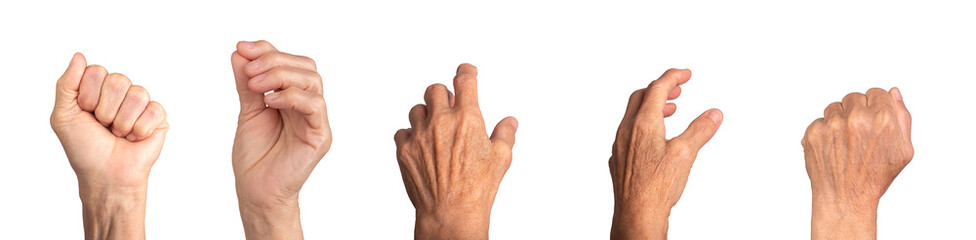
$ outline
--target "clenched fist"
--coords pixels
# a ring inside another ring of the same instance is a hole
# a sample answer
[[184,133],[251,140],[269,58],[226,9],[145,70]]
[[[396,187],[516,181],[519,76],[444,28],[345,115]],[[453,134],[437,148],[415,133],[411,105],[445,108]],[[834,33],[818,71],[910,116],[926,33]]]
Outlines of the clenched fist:
[[279,52],[267,41],[239,42],[236,51],[232,54],[231,61],[241,106],[237,131],[233,147],[233,163],[240,209],[247,239],[296,239],[302,237],[299,215],[298,200],[299,191],[316,165],[329,150],[333,139],[327,117],[321,76],[317,72],[315,63],[311,58]]
[[833,102],[824,111],[824,117],[816,120],[808,127],[801,142],[804,148],[807,171],[810,177],[813,194],[812,239],[872,239],[876,237],[876,213],[879,200],[896,177],[912,158],[914,153],[911,141],[911,117],[897,88],[887,91],[874,87],[865,94],[855,93],[848,94],[841,102]]
[[667,238],[668,219],[671,209],[680,198],[689,176],[690,170],[699,150],[717,131],[722,121],[722,113],[717,109],[710,109],[694,120],[685,132],[672,139],[666,139],[664,119],[675,113],[676,105],[666,101],[676,99],[681,93],[680,85],[689,81],[692,73],[688,70],[670,69],[646,88],[635,91],[631,96],[623,119],[619,127],[609,162],[615,197],[615,208],[611,233],[611,239],[663,239]]
[[151,167],[159,156],[168,128],[165,112],[159,103],[151,101],[147,89],[133,84],[126,76],[116,73],[107,73],[106,69],[97,65],[88,66],[83,55],[76,52],[65,72],[58,81],[55,106],[51,116],[51,125],[61,142],[70,163],[77,175],[82,202],[86,239],[138,239],[145,238],[144,229],[145,202],[148,178]]
[[463,64],[458,67],[454,83],[457,98],[442,83],[429,86],[424,97],[426,104],[418,104],[409,111],[410,128],[397,131],[394,137],[397,148],[397,158],[408,195],[416,210],[415,239],[487,239],[490,213],[498,187],[511,162],[517,122],[513,117],[505,118],[497,124],[490,138],[487,134],[483,118],[478,105],[477,80],[477,69],[469,64]]

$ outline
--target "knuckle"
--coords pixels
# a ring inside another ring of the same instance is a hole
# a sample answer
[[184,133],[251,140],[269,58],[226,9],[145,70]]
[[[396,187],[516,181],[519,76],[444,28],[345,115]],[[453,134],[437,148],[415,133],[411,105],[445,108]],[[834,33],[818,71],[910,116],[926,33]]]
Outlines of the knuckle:
[[839,102],[834,102],[830,104],[824,109],[825,114],[831,112],[836,111],[841,109],[841,103]]
[[103,75],[107,74],[107,69],[100,65],[95,64],[97,65],[91,65],[86,68],[86,72],[90,72],[89,71],[93,74]]
[[267,48],[272,48],[273,50],[273,46],[269,41],[263,40],[259,40],[254,42],[256,46],[259,46]]
[[276,81],[285,77],[286,73],[286,69],[285,69],[281,67],[274,67],[264,73],[266,79],[270,79]]
[[299,56],[302,60],[306,62],[311,66],[313,70],[317,69],[317,64],[314,59],[310,58],[312,57],[304,56]]
[[653,90],[654,89],[658,89],[663,88],[671,84],[668,83],[672,81],[674,81],[669,78],[663,77],[656,80],[652,81],[649,87],[649,89]]
[[113,84],[122,85],[131,85],[131,81],[126,75],[119,73],[111,73],[106,77],[106,81],[107,81]]
[[154,101],[150,102],[146,109],[144,114],[148,114],[149,116],[154,118],[161,117],[165,117],[166,113],[163,107],[157,102]]
[[418,104],[411,108],[410,113],[412,115],[418,115],[422,113],[426,110],[426,105],[422,104]]
[[864,127],[869,126],[869,125],[871,118],[869,114],[862,110],[853,110],[850,114],[847,119],[848,124],[853,127],[860,128]]
[[323,77],[317,72],[313,71],[311,71],[311,75],[316,84],[321,85],[323,81]]
[[455,80],[459,83],[464,83],[471,82],[475,80],[475,76],[474,76],[470,74],[460,74],[455,77]]
[[311,89],[317,90],[321,90],[322,88],[323,83],[323,79],[321,75],[317,72],[313,71],[310,71],[311,78],[312,82],[307,85],[309,85]]
[[848,94],[844,96],[844,102],[847,102],[855,100],[857,98],[863,98],[864,96],[864,94],[857,92],[853,92]]
[[886,90],[879,88],[874,87],[876,88],[871,88],[868,90],[866,92],[867,95],[880,94],[886,94],[888,93]]
[[267,53],[263,56],[262,57],[263,64],[266,64],[274,66],[278,66],[281,61],[283,53],[275,51],[276,52],[271,52]]
[[816,142],[820,139],[823,133],[825,127],[825,123],[823,118],[818,118],[811,123],[808,127],[806,132],[802,140],[807,143]]
[[826,127],[832,129],[832,130],[841,129],[845,128],[846,124],[845,118],[840,116],[836,115],[835,115],[826,120]]
[[640,97],[643,96],[643,95],[646,90],[646,88],[642,88],[635,91],[631,94],[630,99],[634,100],[635,99]]
[[426,91],[427,94],[432,95],[438,94],[443,92],[447,90],[446,86],[442,85],[444,84],[437,83],[429,86],[428,87]]
[[873,122],[872,120],[873,125],[877,126],[883,129],[887,129],[894,128],[897,124],[893,124],[892,115],[885,112],[880,112],[874,117],[873,118]]
[[148,92],[144,87],[138,85],[134,85],[129,88],[127,95],[127,97],[131,97],[132,99],[137,101],[141,103],[148,103],[150,98],[150,96]]
[[144,138],[142,137],[148,136],[152,129],[150,125],[145,123],[141,123],[141,124],[137,122],[137,124],[133,126],[132,133],[134,135],[139,138]]
[[445,90],[447,89],[445,85],[440,83],[436,83],[429,86],[429,90],[436,91],[440,91]]

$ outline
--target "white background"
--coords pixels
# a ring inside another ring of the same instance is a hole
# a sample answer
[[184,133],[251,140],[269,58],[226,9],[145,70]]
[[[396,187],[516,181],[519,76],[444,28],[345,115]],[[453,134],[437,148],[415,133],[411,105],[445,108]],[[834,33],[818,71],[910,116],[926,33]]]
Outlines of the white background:
[[669,235],[674,239],[803,239],[809,237],[810,187],[799,142],[808,123],[822,115],[822,109],[850,92],[899,86],[912,116],[915,157],[882,198],[878,218],[880,239],[956,239],[973,237],[976,170],[972,91],[976,77],[976,8],[965,2],[927,1],[923,3],[828,1],[800,4],[777,1],[687,1],[671,3],[539,1],[433,2],[418,3],[359,1],[352,3],[211,2],[107,3],[10,1],[0,4],[0,80],[6,88],[0,99],[0,231],[5,239],[79,239],[83,232],[77,180],[48,121],[53,104],[55,83],[75,51],[86,54],[90,64],[101,64],[143,86],[167,109],[172,129],[151,174],[146,221],[147,236],[152,239],[243,239],[230,160],[238,106],[229,60],[237,40],[266,39],[283,51],[314,57],[325,80],[325,93],[335,140],[332,148],[313,173],[301,193],[302,222],[308,239],[412,239],[414,211],[405,193],[394,155],[393,132],[408,126],[407,111],[421,101],[427,84],[450,82],[458,63],[469,62],[479,67],[480,103],[489,128],[509,114],[520,119],[513,164],[503,181],[493,209],[490,235],[497,239],[603,239],[610,233],[613,199],[607,163],[614,134],[631,92],[648,84],[669,67],[691,68],[694,73],[678,101],[678,112],[666,122],[669,135],[674,136],[703,111],[713,106],[724,110],[725,120],[716,136],[701,150],[682,198],[672,212]]

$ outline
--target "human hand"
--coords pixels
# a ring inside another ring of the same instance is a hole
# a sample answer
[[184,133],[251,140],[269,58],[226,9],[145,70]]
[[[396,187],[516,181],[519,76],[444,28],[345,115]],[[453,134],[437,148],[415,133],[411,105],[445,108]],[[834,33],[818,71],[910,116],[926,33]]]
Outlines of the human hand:
[[51,125],[61,142],[68,159],[78,178],[80,195],[82,202],[86,239],[136,239],[145,238],[144,230],[145,202],[148,178],[151,167],[159,156],[169,126],[166,120],[166,113],[158,102],[151,101],[147,89],[133,84],[126,76],[116,73],[108,74],[104,67],[96,65],[88,66],[83,55],[76,52],[65,72],[58,81],[55,106],[51,116]]
[[813,192],[812,239],[876,239],[876,218],[878,202],[898,174],[912,159],[914,152],[911,141],[911,117],[897,88],[892,88],[890,92],[879,88],[871,88],[866,94],[852,93],[844,97],[842,102],[833,102],[824,111],[824,117],[816,119],[808,128],[801,142],[804,148],[806,166]]
[[686,184],[691,168],[699,150],[717,131],[723,119],[722,111],[715,109],[708,110],[692,122],[685,132],[670,140],[666,139],[664,119],[675,113],[676,105],[666,101],[676,99],[681,93],[680,85],[685,83],[691,78],[691,72],[686,69],[670,69],[646,88],[635,91],[630,98],[625,115],[619,127],[609,162],[615,197],[615,210],[611,232],[611,239],[666,239],[670,211],[680,197]]
[[514,117],[507,117],[498,123],[489,139],[478,104],[477,81],[477,69],[469,64],[463,64],[458,67],[454,83],[457,98],[442,84],[434,84],[427,88],[425,95],[426,105],[418,104],[410,110],[409,117],[411,128],[398,130],[394,137],[397,148],[397,158],[408,195],[416,210],[415,239],[487,239],[490,213],[498,187],[512,160],[512,148],[518,123]]
[[233,162],[240,210],[248,239],[260,238],[293,239],[302,237],[299,215],[298,200],[299,191],[316,165],[331,147],[332,136],[328,121],[321,77],[317,72],[315,63],[311,58],[279,52],[267,41],[239,42],[231,60],[241,105],[238,126],[233,148]]

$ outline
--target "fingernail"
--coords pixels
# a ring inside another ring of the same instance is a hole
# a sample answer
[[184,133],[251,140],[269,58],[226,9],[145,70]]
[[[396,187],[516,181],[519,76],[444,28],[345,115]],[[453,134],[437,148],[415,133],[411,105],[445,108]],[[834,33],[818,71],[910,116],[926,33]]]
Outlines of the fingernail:
[[517,129],[519,124],[517,119],[514,117],[508,117],[511,119],[510,122],[513,126],[513,127]]
[[707,112],[707,116],[717,125],[720,125],[722,122],[722,114],[720,110],[716,109],[712,109]]
[[273,92],[269,94],[268,94],[265,96],[268,101],[271,101],[276,99],[280,96],[280,92]]
[[261,60],[259,59],[252,61],[249,63],[248,63],[246,67],[249,69],[253,70],[257,70],[261,65]]
[[903,100],[902,96],[899,89],[897,88],[892,88],[891,92],[893,95],[895,99],[900,101]]
[[246,41],[242,41],[242,45],[244,48],[248,48],[249,49],[254,48],[255,44],[254,42]]
[[[470,69],[469,71],[468,67],[459,67],[456,72],[457,75],[467,74],[470,73]],[[462,65],[470,65],[472,64],[466,63],[460,64]]]
[[125,138],[129,141],[135,141],[136,139],[134,135],[130,134],[131,135],[127,135]]
[[251,82],[255,83],[259,83],[265,79],[265,74],[260,74],[262,75],[255,76],[255,77],[250,79]]

